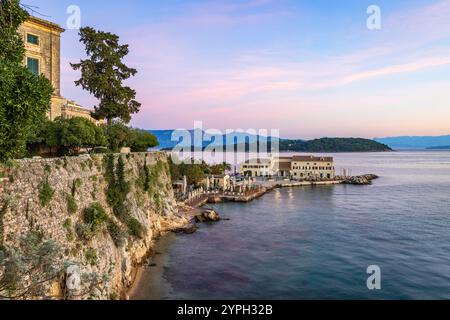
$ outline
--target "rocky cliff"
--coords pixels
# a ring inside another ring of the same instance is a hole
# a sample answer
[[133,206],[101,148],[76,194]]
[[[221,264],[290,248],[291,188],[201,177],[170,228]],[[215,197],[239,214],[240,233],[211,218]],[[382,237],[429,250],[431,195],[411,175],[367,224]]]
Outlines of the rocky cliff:
[[[45,284],[48,297],[75,299],[119,299],[123,290],[132,283],[134,267],[143,261],[151,251],[155,238],[162,233],[180,228],[189,221],[178,213],[173,193],[166,155],[162,153],[141,153],[125,155],[99,155],[54,159],[20,160],[0,167],[0,248],[21,251],[21,240],[31,233],[38,234],[42,241],[51,241],[58,249],[57,261],[64,266],[58,276]],[[0,267],[0,276],[5,273],[5,267]]]

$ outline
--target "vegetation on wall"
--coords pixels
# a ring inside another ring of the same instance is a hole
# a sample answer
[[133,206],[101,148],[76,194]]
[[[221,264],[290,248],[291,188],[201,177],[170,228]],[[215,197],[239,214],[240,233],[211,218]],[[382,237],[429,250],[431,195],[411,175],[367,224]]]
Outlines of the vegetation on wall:
[[84,221],[91,229],[91,230],[94,234],[98,232],[103,225],[108,221],[108,216],[104,208],[98,203],[94,203],[84,210]]
[[71,194],[66,194],[67,207],[69,215],[70,214],[75,214],[78,210],[78,206],[76,201],[73,195]]
[[144,228],[141,223],[130,215],[128,207],[126,205],[127,197],[131,189],[130,185],[125,176],[125,164],[122,156],[119,156],[115,167],[114,155],[110,154],[105,157],[105,177],[108,183],[108,187],[106,193],[108,203],[112,208],[114,215],[123,223],[127,226],[130,234],[139,238],[141,238],[143,233]]
[[86,261],[89,265],[94,266],[96,265],[98,261],[98,257],[96,249],[90,248],[85,251],[85,257]]
[[47,177],[40,183],[39,188],[39,200],[42,207],[46,207],[51,201],[55,192],[53,188],[51,186],[49,182],[48,177]]

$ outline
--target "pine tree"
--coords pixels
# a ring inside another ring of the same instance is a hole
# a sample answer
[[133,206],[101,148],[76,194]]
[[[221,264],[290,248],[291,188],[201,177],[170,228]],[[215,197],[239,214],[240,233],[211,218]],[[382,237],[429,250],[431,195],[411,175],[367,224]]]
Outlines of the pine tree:
[[119,119],[128,124],[131,119],[131,115],[139,111],[141,104],[135,100],[136,91],[127,86],[123,86],[123,82],[136,74],[137,70],[127,67],[122,61],[125,56],[129,53],[128,45],[119,45],[119,36],[107,32],[97,31],[90,27],[80,28],[80,41],[84,43],[88,59],[79,61],[80,63],[70,65],[75,70],[81,70],[81,78],[75,84],[90,92],[99,100],[99,104],[95,108],[94,117],[101,119],[107,119],[108,124],[112,124],[114,119]]

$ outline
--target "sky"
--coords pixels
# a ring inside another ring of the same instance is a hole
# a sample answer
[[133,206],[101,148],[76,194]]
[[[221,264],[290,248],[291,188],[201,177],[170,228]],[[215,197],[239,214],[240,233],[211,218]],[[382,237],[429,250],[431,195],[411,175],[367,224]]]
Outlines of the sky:
[[[77,5],[81,10],[81,25],[119,34],[122,43],[130,44],[130,52],[125,62],[139,73],[125,83],[137,91],[137,100],[143,104],[140,113],[134,116],[131,125],[145,129],[165,129],[194,128],[194,121],[203,121],[203,129],[279,129],[281,137],[306,139],[325,137],[379,137],[403,135],[450,135],[450,0],[344,0],[340,1],[318,0],[242,0],[238,1],[146,0],[119,1],[115,0],[22,0],[24,4],[34,5],[42,16],[67,28],[67,7]],[[86,107],[93,107],[97,101],[73,83],[80,77],[79,71],[72,71],[69,64],[85,57],[83,45],[79,43],[78,30],[67,29],[61,40],[61,85],[62,95]],[[370,5],[378,5],[381,13],[381,30],[369,30],[366,22],[370,15],[366,12]]]

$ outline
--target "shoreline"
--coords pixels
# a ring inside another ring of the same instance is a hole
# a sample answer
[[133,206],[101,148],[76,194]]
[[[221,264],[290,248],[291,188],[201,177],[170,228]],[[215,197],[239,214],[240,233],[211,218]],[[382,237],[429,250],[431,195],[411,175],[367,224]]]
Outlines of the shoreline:
[[[176,232],[170,231],[156,239],[148,258],[140,265],[135,267],[133,281],[131,285],[125,290],[125,296],[130,300],[163,300],[170,290],[170,285],[163,277],[165,265],[168,263],[168,248],[175,240]],[[189,222],[184,227],[194,224],[195,217],[204,212],[201,208],[207,204],[221,203],[226,202],[236,202],[247,203],[257,199],[277,189],[288,188],[292,188],[308,186],[312,187],[317,186],[328,186],[339,185],[349,183],[345,180],[331,180],[333,181],[301,182],[284,181],[286,183],[280,183],[274,182],[258,191],[248,196],[210,195],[199,199],[190,205],[180,204],[179,206],[180,214],[187,218]],[[377,175],[362,175],[364,176],[352,177],[352,179],[365,177],[370,184],[372,180],[378,179]],[[144,286],[140,285],[145,276],[150,284],[149,286]],[[357,182],[356,185],[362,185]]]

